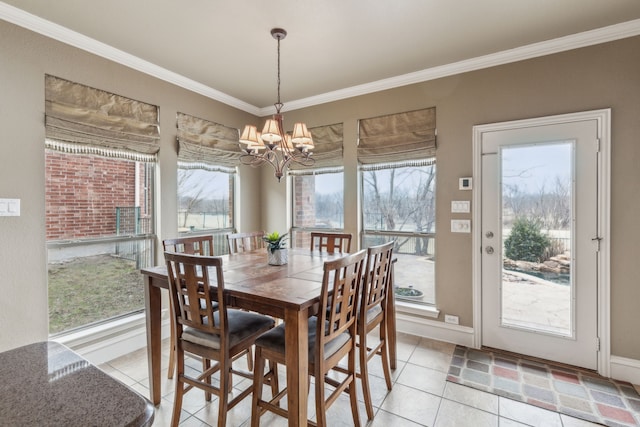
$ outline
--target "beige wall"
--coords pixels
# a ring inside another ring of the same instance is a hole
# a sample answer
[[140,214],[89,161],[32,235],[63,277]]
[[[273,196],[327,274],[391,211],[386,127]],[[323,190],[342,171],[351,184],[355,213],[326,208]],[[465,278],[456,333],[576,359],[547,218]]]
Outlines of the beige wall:
[[[614,355],[640,360],[640,340],[636,331],[640,323],[640,285],[634,267],[640,233],[636,220],[640,206],[640,48],[640,37],[620,41],[436,80],[286,113],[285,121],[290,124],[299,118],[311,126],[341,122],[345,124],[345,228],[354,234],[358,233],[356,146],[357,119],[433,106],[437,108],[438,138],[437,249],[437,305],[443,312],[459,315],[462,325],[472,326],[471,236],[449,233],[450,200],[471,199],[471,194],[457,191],[458,178],[472,174],[472,125],[602,108],[612,108],[611,285],[612,351]],[[257,119],[250,115],[151,77],[0,21],[0,197],[21,198],[22,216],[0,218],[0,351],[47,338],[46,260],[44,220],[44,73],[51,74],[161,106],[160,189],[160,238],[176,235],[176,178],[175,113],[180,111],[235,127]],[[288,224],[286,181],[277,183],[270,168],[253,169],[241,166],[240,229],[285,230]]]

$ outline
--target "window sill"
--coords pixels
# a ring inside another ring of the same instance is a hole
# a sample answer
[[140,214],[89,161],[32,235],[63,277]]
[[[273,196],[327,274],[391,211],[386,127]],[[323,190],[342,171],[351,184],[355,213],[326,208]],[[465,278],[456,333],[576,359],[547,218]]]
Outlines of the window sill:
[[436,306],[430,305],[418,304],[405,301],[396,300],[396,312],[401,313],[409,314],[414,316],[418,316],[432,318],[438,318],[440,311]]
[[68,333],[49,336],[51,340],[63,344],[84,357],[92,363],[98,365],[132,351],[146,346],[146,317],[144,312],[137,313],[91,327]]

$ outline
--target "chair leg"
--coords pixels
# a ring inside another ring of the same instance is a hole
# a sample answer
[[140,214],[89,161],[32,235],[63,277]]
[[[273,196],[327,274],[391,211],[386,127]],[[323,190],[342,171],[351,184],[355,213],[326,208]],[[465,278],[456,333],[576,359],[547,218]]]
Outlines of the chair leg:
[[254,370],[253,353],[252,347],[249,347],[246,352],[247,358],[247,367],[249,371],[253,371]]
[[[211,366],[211,362],[209,359],[203,358],[202,359],[202,372],[206,372]],[[209,391],[205,391],[205,400],[209,402],[210,401],[211,401],[212,396],[210,392]],[[211,384],[212,378],[211,380],[211,376],[205,377],[205,381],[207,384]]]
[[[270,382],[272,395],[272,398],[278,394],[279,390],[279,381],[278,374],[277,363],[269,361]],[[276,406],[280,406],[279,400],[276,404]]]
[[[254,378],[252,396],[251,425],[251,427],[259,427],[260,422],[261,410],[259,404],[262,398],[264,375],[264,360],[262,357],[262,353],[259,347],[256,347],[255,353]],[[273,383],[272,385],[272,394],[273,392]]]
[[176,350],[174,342],[174,338],[175,334],[173,320],[170,324],[170,338],[171,342],[170,347],[170,351],[168,369],[168,379],[172,379],[174,375],[175,367],[176,364],[175,357]]
[[[348,359],[349,374],[352,378],[351,382],[348,387],[348,391],[350,398],[350,403],[351,407],[354,426],[360,426],[360,421],[359,416],[357,396],[356,388],[356,346],[354,345],[351,350],[349,354]],[[365,351],[366,353],[366,346]]]
[[172,415],[171,424],[172,427],[177,427],[179,423],[184,392],[184,386],[181,380],[182,380],[184,373],[184,353],[176,351],[176,370],[175,391],[173,411]]
[[372,420],[374,418],[374,414],[370,389],[369,379],[368,372],[368,352],[367,347],[366,338],[360,339],[359,346],[359,351],[360,377],[362,385],[363,392],[363,396],[368,420]]
[[392,384],[390,370],[389,346],[389,342],[387,338],[386,329],[386,318],[380,325],[380,339],[382,343],[380,350],[380,355],[381,355],[383,371],[387,387],[388,390],[392,390]]
[[315,380],[316,418],[316,422],[318,427],[326,427],[326,410],[324,388],[324,378],[322,374],[318,375],[315,375]]
[[227,363],[219,362],[224,365],[220,367],[220,395],[218,396],[219,402],[218,427],[225,427],[226,425],[228,407],[230,387],[231,367]]

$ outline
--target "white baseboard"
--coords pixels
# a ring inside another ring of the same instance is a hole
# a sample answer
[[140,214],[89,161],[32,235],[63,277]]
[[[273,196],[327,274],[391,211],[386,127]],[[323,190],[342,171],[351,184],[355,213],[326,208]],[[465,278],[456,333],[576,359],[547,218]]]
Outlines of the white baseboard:
[[633,384],[640,385],[640,360],[627,358],[611,355],[610,360],[610,374],[613,379],[629,382]]
[[396,313],[396,327],[398,332],[406,333],[419,336],[461,345],[469,347],[473,347],[473,328],[464,326],[450,324],[426,319],[423,317],[412,316],[404,313]]

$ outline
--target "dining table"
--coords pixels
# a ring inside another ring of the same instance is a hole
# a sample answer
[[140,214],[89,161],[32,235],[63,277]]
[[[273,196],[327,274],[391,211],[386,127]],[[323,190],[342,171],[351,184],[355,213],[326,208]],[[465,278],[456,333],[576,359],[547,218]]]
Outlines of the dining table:
[[[288,248],[288,262],[284,265],[268,265],[267,248],[243,253],[222,255],[225,295],[230,306],[260,313],[284,320],[286,326],[285,349],[287,384],[288,426],[307,425],[308,373],[308,318],[317,313],[319,305],[324,263],[346,255],[341,253],[330,253],[298,248]],[[169,289],[166,265],[140,269],[144,279],[150,399],[155,406],[161,403],[161,355],[162,289]],[[395,304],[392,292],[388,292],[388,327],[387,336],[389,341],[390,363],[393,369],[396,365]]]

